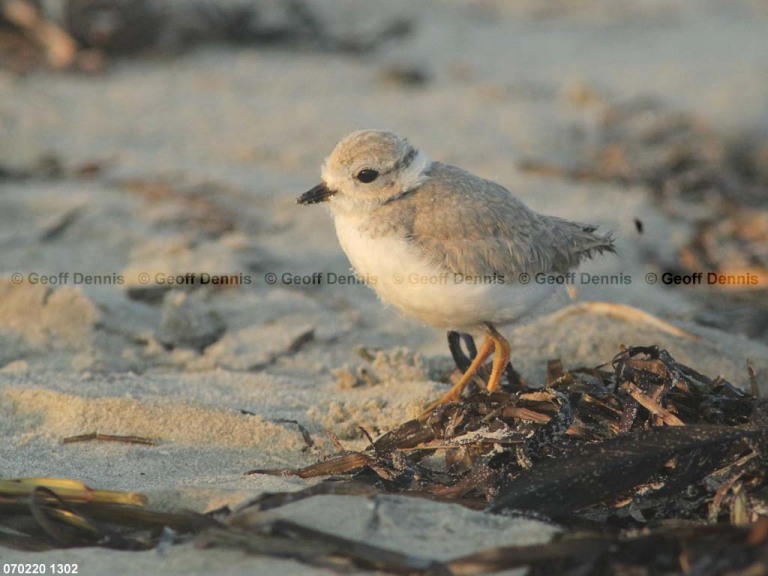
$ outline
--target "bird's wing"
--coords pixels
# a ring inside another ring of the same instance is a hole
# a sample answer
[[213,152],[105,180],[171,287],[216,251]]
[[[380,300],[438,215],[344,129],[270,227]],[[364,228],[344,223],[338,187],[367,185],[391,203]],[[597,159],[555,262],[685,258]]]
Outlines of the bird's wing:
[[427,180],[410,194],[398,199],[410,205],[406,211],[410,215],[407,237],[420,252],[438,267],[467,276],[503,276],[509,280],[516,279],[520,273],[564,273],[595,254],[614,250],[611,235],[602,236],[594,233],[596,227],[535,213],[503,187],[455,167],[433,162]]

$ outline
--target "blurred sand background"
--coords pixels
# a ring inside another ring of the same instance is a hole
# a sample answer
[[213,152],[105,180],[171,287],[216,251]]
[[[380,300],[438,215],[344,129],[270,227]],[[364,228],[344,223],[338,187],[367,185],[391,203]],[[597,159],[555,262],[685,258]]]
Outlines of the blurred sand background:
[[[648,122],[684,117],[718,141],[768,141],[768,3],[762,0],[631,2],[490,1],[361,2],[326,0],[310,5],[330,37],[359,41],[402,21],[411,29],[359,52],[292,40],[250,45],[211,42],[186,50],[161,50],[107,59],[102,72],[0,71],[0,477],[56,476],[82,480],[93,487],[144,492],[155,507],[207,510],[270,491],[297,489],[308,484],[298,479],[242,474],[253,468],[303,467],[334,451],[324,432],[329,429],[349,448],[365,447],[359,426],[376,435],[417,414],[425,401],[438,395],[452,366],[444,335],[385,308],[366,286],[294,282],[291,277],[351,273],[325,209],[298,207],[294,199],[317,182],[321,162],[341,136],[357,128],[387,128],[405,135],[432,158],[457,165],[510,187],[532,208],[616,231],[619,252],[582,268],[594,274],[630,276],[631,285],[579,285],[579,299],[629,304],[696,337],[679,336],[659,323],[580,312],[578,307],[508,331],[515,367],[531,382],[543,381],[547,359],[561,358],[566,369],[608,362],[621,345],[659,345],[704,374],[747,386],[747,360],[757,368],[765,392],[768,355],[765,311],[748,304],[727,304],[719,291],[647,284],[645,275],[674,269],[682,248],[692,241],[696,211],[713,209],[705,200],[680,200],[675,213],[644,185],[546,176],[519,169],[526,158],[572,167],[591,161],[606,139],[606,114],[630,102],[652,102]],[[495,544],[534,541],[551,535],[549,526],[484,516],[455,506],[387,498],[389,525],[360,532],[371,510],[366,501],[325,497],[301,503],[295,514],[337,531],[446,558]],[[199,551],[183,545],[161,555],[90,549],[35,553],[0,550],[2,561],[76,561],[82,573],[210,573],[322,573],[295,562],[253,557],[235,551]],[[241,287],[157,286],[158,278],[202,272],[249,278]],[[61,444],[62,437],[93,432],[157,438],[157,446],[97,443]],[[266,23],[289,22],[284,5],[253,2]],[[123,284],[98,286],[77,282],[76,273],[123,278]],[[300,422],[318,443],[308,451],[295,423]],[[764,195],[750,209],[765,215]]]

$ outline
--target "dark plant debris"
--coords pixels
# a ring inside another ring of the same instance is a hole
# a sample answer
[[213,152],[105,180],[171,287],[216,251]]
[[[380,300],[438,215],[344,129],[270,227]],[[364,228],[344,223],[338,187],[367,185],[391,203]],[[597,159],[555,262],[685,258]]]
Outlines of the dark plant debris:
[[[559,361],[549,362],[546,386],[535,389],[509,374],[506,389],[495,393],[475,392],[458,403],[446,404],[373,440],[367,450],[351,451],[336,443],[338,452],[313,465],[297,470],[252,470],[250,474],[293,474],[304,478],[329,477],[298,492],[264,493],[234,511],[224,508],[206,514],[154,512],[146,509],[146,499],[138,494],[94,490],[74,481],[45,478],[0,481],[0,544],[31,550],[78,546],[101,546],[126,550],[142,550],[171,543],[194,541],[198,547],[222,546],[297,560],[338,571],[359,568],[406,574],[476,574],[526,567],[534,574],[764,574],[768,561],[768,413],[767,404],[755,395],[736,388],[721,377],[710,378],[676,361],[666,350],[653,346],[624,348],[609,364],[590,369],[566,370]],[[492,548],[448,561],[404,554],[295,523],[268,513],[282,506],[320,494],[341,494],[372,498],[387,492],[456,503],[490,513],[537,518],[557,524],[563,531],[548,544]],[[465,364],[474,347],[471,339],[455,334],[450,342],[458,365]],[[749,372],[756,390],[759,375]]]
[[208,0],[154,2],[147,0],[63,0],[61,10],[46,11],[47,4],[38,0],[0,0],[0,67],[19,73],[43,66],[53,69],[72,69],[91,74],[102,72],[112,58],[141,55],[159,55],[176,54],[202,44],[225,43],[249,46],[275,46],[292,49],[359,54],[369,53],[387,41],[410,34],[413,24],[409,19],[394,18],[360,32],[339,32],[327,21],[333,19],[322,14],[312,2],[301,0],[285,0],[281,2],[262,2],[236,1],[225,4]]
[[[266,495],[244,507],[238,514],[254,513],[319,493],[365,492],[365,485],[377,492],[406,494],[455,503],[495,513],[533,515],[557,523],[567,529],[559,539],[544,545],[495,549],[448,563],[447,568],[456,575],[526,566],[548,573],[615,573],[635,569],[645,574],[687,571],[692,566],[710,566],[742,570],[767,559],[762,548],[768,541],[768,487],[765,462],[768,457],[768,410],[759,397],[736,388],[721,377],[711,379],[676,361],[666,350],[652,346],[623,349],[606,367],[565,371],[559,361],[550,362],[547,387],[536,389],[516,381],[507,391],[472,394],[461,402],[443,405],[421,419],[411,420],[378,438],[364,451],[339,451],[319,463],[297,470],[257,470],[250,473],[295,474],[303,478],[333,475],[332,479],[299,493]],[[458,366],[467,363],[457,335],[451,343]]]

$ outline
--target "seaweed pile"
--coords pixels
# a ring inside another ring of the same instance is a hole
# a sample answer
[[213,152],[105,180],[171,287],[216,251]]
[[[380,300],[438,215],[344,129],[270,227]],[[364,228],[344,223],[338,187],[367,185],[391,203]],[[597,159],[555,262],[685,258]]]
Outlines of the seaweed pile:
[[[557,517],[580,510],[579,516],[629,526],[667,517],[716,521],[727,513],[738,516],[737,507],[747,505],[744,518],[754,520],[761,509],[750,504],[749,495],[762,484],[768,437],[768,410],[755,394],[742,391],[721,378],[711,379],[675,361],[667,351],[656,347],[635,347],[624,350],[612,360],[610,371],[603,368],[563,371],[558,361],[550,363],[547,387],[533,388],[517,383],[517,390],[474,394],[459,403],[448,403],[379,437],[365,452],[342,451],[317,464],[295,471],[276,471],[306,477],[354,473],[356,478],[371,477],[386,491],[418,493],[440,500],[458,501],[473,508],[532,510]],[[706,479],[694,492],[689,487]],[[459,357],[460,367],[469,361]]]
[[[0,526],[13,527],[13,538],[0,529],[1,544],[30,549],[80,545],[97,545],[125,549],[145,549],[193,539],[201,546],[226,546],[338,568],[351,565],[399,573],[468,574],[525,566],[535,573],[591,574],[596,573],[709,573],[762,574],[768,565],[768,405],[759,399],[756,373],[750,368],[751,394],[735,387],[720,377],[711,379],[676,361],[666,350],[654,346],[624,348],[610,363],[593,369],[564,370],[558,361],[550,362],[546,387],[530,388],[509,369],[504,389],[490,394],[479,390],[457,403],[445,404],[377,438],[363,451],[341,450],[320,462],[298,470],[253,470],[249,474],[293,474],[305,478],[329,475],[325,480],[298,492],[264,494],[236,510],[220,509],[205,515],[156,513],[143,509],[140,496],[92,491],[84,487],[64,491],[44,479],[0,482]],[[452,502],[493,513],[536,518],[562,527],[562,533],[547,544],[495,548],[446,562],[403,554],[324,532],[262,513],[316,494],[354,494],[370,498],[387,492]],[[461,338],[454,334],[450,344],[460,370],[471,361],[460,347]],[[472,342],[464,339],[471,356]]]
[[151,54],[175,55],[198,45],[216,43],[280,47],[357,55],[371,52],[387,41],[409,35],[414,24],[406,17],[379,22],[375,29],[355,33],[335,31],[314,3],[298,0],[271,2],[236,1],[224,3],[207,0],[176,0],[159,3],[146,0],[64,0],[58,10],[39,0],[0,0],[0,68],[22,73],[44,66],[53,69],[71,69],[88,73],[101,73],[110,59],[116,56]]
[[[623,349],[608,366],[564,372],[559,362],[550,362],[547,386],[538,390],[524,385],[509,372],[509,389],[489,394],[478,392],[459,403],[446,404],[377,438],[366,451],[342,451],[317,464],[295,471],[271,471],[305,476],[342,475],[382,492],[411,494],[495,512],[545,518],[568,529],[560,540],[547,545],[490,551],[458,562],[450,570],[478,562],[487,572],[515,566],[546,566],[551,572],[555,559],[578,574],[606,566],[614,570],[633,567],[651,572],[684,571],[687,566],[718,566],[735,570],[768,560],[768,485],[765,480],[768,457],[768,405],[758,399],[756,374],[750,369],[752,393],[742,391],[720,377],[711,379],[676,361],[667,351],[654,346]],[[262,509],[300,498],[300,494],[266,496],[251,504]],[[469,363],[454,341],[452,349],[460,369]],[[338,480],[328,485],[338,493]],[[307,495],[323,490],[314,486]]]

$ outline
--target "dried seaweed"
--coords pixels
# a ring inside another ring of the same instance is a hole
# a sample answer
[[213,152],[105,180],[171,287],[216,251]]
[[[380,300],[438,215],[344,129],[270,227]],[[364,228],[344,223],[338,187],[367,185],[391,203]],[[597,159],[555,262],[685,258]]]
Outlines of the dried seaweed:
[[[75,481],[43,478],[0,481],[0,544],[30,550],[77,546],[102,546],[127,550],[140,550],[193,539],[199,547],[235,547],[252,553],[286,557],[339,571],[354,567],[396,573],[431,574],[475,574],[528,566],[532,574],[657,573],[758,573],[768,562],[768,501],[768,412],[765,402],[719,378],[711,379],[676,361],[667,351],[653,346],[624,349],[609,363],[598,368],[566,370],[558,360],[549,363],[546,387],[537,389],[520,382],[491,394],[481,391],[407,422],[376,439],[364,451],[347,451],[336,441],[337,453],[299,470],[252,470],[250,474],[293,474],[304,478],[330,476],[298,492],[266,493],[232,511],[226,508],[203,515],[188,512],[160,513],[147,510],[142,495],[93,490]],[[282,519],[272,512],[279,507],[320,494],[344,494],[371,498],[383,493],[397,493],[457,503],[492,513],[531,516],[558,523],[564,532],[547,544],[493,548],[444,562],[428,557],[405,554]],[[452,349],[459,365],[466,360],[460,341],[472,355],[473,343],[465,337],[454,336]],[[749,372],[756,389],[758,373]]]
[[[666,350],[652,346],[623,349],[607,367],[566,371],[559,362],[549,363],[547,387],[538,389],[516,385],[513,391],[477,392],[457,403],[442,405],[428,415],[407,422],[377,439],[365,451],[341,451],[316,464],[294,471],[272,471],[307,477],[322,475],[338,476],[298,495],[268,495],[269,506],[313,494],[344,489],[344,475],[355,493],[402,493],[453,502],[495,513],[546,516],[569,529],[562,539],[545,545],[488,550],[447,564],[453,574],[500,570],[515,566],[546,567],[545,572],[636,568],[680,571],[691,565],[744,568],[765,559],[760,545],[768,537],[760,527],[768,523],[768,494],[765,463],[768,459],[768,412],[757,396],[738,389],[720,377],[711,379],[676,361]],[[466,359],[455,335],[451,345],[459,367]],[[718,548],[702,545],[721,536]],[[715,557],[713,550],[723,550],[727,561]],[[253,502],[254,510],[265,510],[263,502]],[[647,553],[656,546],[660,555]],[[472,343],[463,343],[472,354]]]
[[[0,67],[22,72],[44,65],[56,69],[74,69],[89,73],[101,73],[112,58],[158,53],[177,54],[196,46],[213,43],[265,46],[280,46],[285,48],[354,54],[370,53],[389,40],[411,34],[413,22],[405,18],[393,18],[379,22],[375,28],[343,32],[335,29],[313,3],[302,0],[285,0],[273,3],[272,10],[258,3],[239,1],[224,4],[208,0],[183,1],[159,3],[146,0],[65,0],[59,10],[51,10],[47,3],[36,0],[1,0],[0,5]],[[423,82],[426,78],[408,77],[409,82]]]
[[585,532],[566,534],[543,545],[503,547],[486,550],[448,562],[447,566],[456,576],[481,573],[491,573],[518,567],[530,567],[530,574],[675,574],[683,572],[689,574],[719,574],[727,572],[731,574],[764,574],[768,556],[768,520],[763,519],[748,527],[740,527],[724,524],[709,526],[679,526],[634,533],[616,534]]
[[97,546],[125,550],[144,550],[153,548],[159,544],[163,530],[172,529],[180,541],[185,534],[191,535],[219,523],[203,515],[186,511],[170,513],[153,511],[146,508],[147,498],[138,493],[94,490],[77,481],[54,478],[24,478],[20,479],[0,479],[0,539],[1,545],[26,550],[45,550],[64,547]]
[[[656,427],[636,431],[600,442],[580,446],[555,459],[547,460],[518,475],[502,488],[489,510],[497,512],[512,509],[532,510],[546,514],[562,516],[604,501],[607,493],[618,496],[648,481],[656,474],[660,486],[656,491],[671,492],[673,486],[680,490],[713,472],[731,454],[738,454],[747,448],[746,442],[766,435],[765,431],[744,430],[725,426],[704,426],[692,425],[685,427]],[[674,460],[674,464],[665,468],[666,464]]]
[[[535,471],[551,465],[552,473],[545,474],[550,482],[560,475],[575,481],[577,467],[568,472],[566,462],[601,466],[607,482],[602,491],[591,489],[591,495],[605,499],[636,486],[673,458],[678,458],[677,471],[690,470],[689,453],[719,454],[718,463],[731,454],[740,455],[732,444],[745,447],[766,443],[763,433],[756,427],[748,428],[755,417],[763,412],[756,398],[721,379],[712,380],[677,362],[667,351],[654,347],[638,347],[624,350],[613,359],[611,371],[599,370],[566,372],[554,365],[550,367],[550,386],[543,389],[527,388],[513,392],[475,393],[460,403],[445,404],[421,419],[412,420],[381,436],[364,452],[340,451],[323,461],[292,472],[301,477],[343,474],[373,475],[388,491],[427,492],[440,499],[473,498],[476,505],[488,505],[496,496],[509,493],[510,482],[520,482],[527,470]],[[487,470],[486,477],[495,479],[482,484],[465,482],[465,477],[480,469]],[[619,483],[618,469],[637,470],[644,477]],[[560,503],[553,507],[569,512],[578,508]],[[541,500],[558,501],[553,494]],[[676,474],[668,469],[668,480]],[[595,469],[583,473],[595,475]],[[728,447],[724,455],[717,452]]]

